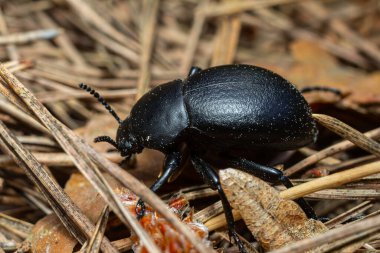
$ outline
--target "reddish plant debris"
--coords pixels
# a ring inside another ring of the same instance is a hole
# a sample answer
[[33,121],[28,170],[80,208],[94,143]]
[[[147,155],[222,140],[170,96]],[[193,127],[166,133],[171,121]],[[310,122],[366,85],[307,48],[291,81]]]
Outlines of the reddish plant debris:
[[[149,233],[154,240],[156,244],[163,252],[174,253],[184,253],[197,252],[190,242],[186,240],[184,236],[174,229],[172,225],[159,214],[146,205],[146,211],[144,216],[140,221],[140,223],[145,230]],[[194,211],[189,205],[189,201],[180,195],[176,195],[169,200],[168,203],[170,210],[174,213],[200,238],[203,243],[210,244],[208,240],[208,229],[201,223],[194,221],[193,215]],[[119,189],[120,198],[125,206],[133,213],[135,213],[135,209],[138,197],[126,189]],[[132,239],[135,243],[133,248],[136,253],[146,253],[147,251],[143,246],[139,244],[139,237],[132,235]]]

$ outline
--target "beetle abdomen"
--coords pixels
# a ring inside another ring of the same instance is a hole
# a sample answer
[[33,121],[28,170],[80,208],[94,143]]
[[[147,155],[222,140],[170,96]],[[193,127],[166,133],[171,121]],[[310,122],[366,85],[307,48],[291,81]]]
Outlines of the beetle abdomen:
[[184,82],[183,91],[186,108],[188,112],[190,123],[189,129],[201,135],[233,147],[272,148],[280,150],[292,149],[304,146],[312,142],[315,138],[317,131],[314,121],[311,116],[311,111],[309,106],[298,90],[290,83],[280,76],[266,69],[247,65],[227,65],[207,69],[191,76]]

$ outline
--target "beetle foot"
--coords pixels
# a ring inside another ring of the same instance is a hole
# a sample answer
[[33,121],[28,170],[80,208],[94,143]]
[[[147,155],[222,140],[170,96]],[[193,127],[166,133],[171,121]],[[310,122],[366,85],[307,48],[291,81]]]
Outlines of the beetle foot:
[[356,221],[360,219],[362,219],[366,217],[365,215],[358,215],[353,217],[352,217],[349,219],[343,222],[342,224],[345,224]]
[[237,233],[235,232],[237,231],[229,231],[229,235],[230,239],[231,242],[231,237],[233,238],[236,245],[238,246],[240,253],[248,253],[248,252],[244,246],[243,242],[240,239]]
[[330,218],[326,217],[319,217],[315,220],[321,221],[323,223],[327,222],[331,219]]
[[136,215],[137,220],[139,220],[144,216],[145,212],[145,206],[144,202],[140,199],[139,199],[136,205],[135,210],[137,217]]

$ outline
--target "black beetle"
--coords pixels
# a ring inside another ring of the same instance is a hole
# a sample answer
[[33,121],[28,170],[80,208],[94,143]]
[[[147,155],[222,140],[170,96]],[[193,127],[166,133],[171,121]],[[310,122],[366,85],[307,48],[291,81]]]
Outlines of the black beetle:
[[[121,152],[121,156],[129,158],[132,154],[141,152],[145,148],[157,149],[166,155],[163,173],[151,187],[152,191],[157,191],[179,168],[183,159],[182,148],[186,146],[193,165],[210,187],[218,191],[223,204],[230,234],[238,245],[241,252],[246,252],[235,231],[231,208],[222,189],[217,175],[211,165],[219,167],[233,167],[243,170],[272,183],[281,182],[287,187],[292,187],[292,183],[280,170],[253,162],[250,155],[259,150],[281,151],[297,149],[316,141],[317,129],[308,104],[295,86],[277,74],[263,68],[247,65],[223,65],[202,70],[194,66],[185,80],[176,80],[157,86],[140,98],[133,107],[129,116],[123,122],[98,93],[84,84],[79,85],[84,89],[93,94],[112,114],[120,124],[115,141],[108,136],[96,137],[95,142],[108,142]],[[314,211],[303,198],[297,201],[309,217],[316,218]],[[338,92],[330,88],[316,87],[304,91],[323,90]],[[143,202],[139,202],[143,211]]]

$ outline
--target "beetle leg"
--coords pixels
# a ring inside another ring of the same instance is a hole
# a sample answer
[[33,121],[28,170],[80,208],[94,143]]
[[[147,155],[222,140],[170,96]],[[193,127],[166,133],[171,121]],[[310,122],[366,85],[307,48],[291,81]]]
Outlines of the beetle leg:
[[[229,164],[231,167],[235,167],[255,176],[265,181],[272,183],[276,183],[281,182],[285,187],[290,188],[294,186],[289,179],[285,176],[283,172],[275,168],[258,164],[248,160],[244,159],[238,159],[236,160],[230,160]],[[300,199],[295,200],[304,211],[308,218],[318,219],[313,209],[307,201],[303,198],[298,198]]]
[[335,94],[336,95],[340,97],[342,97],[342,93],[339,89],[330,87],[316,86],[306,86],[308,87],[304,87],[299,90],[302,93],[306,93],[318,91],[326,92],[330,92]]
[[196,66],[192,66],[189,71],[188,76],[188,77],[192,76],[192,75],[197,73],[201,71],[202,71],[202,69]]
[[235,230],[234,224],[234,220],[231,207],[223,190],[220,183],[219,178],[215,171],[211,167],[211,166],[204,161],[198,157],[192,156],[191,160],[193,165],[197,172],[201,175],[203,179],[212,189],[217,190],[221,200],[225,214],[226,219],[229,232],[229,236],[234,238],[235,243],[237,244],[240,252],[245,253],[247,252],[243,244]]
[[[164,167],[162,175],[158,178],[150,188],[153,192],[155,192],[165,184],[168,180],[180,166],[182,159],[182,154],[179,152],[172,152],[174,153],[167,154],[165,160]],[[136,205],[136,209],[137,219],[141,219],[144,215],[145,211],[145,207],[144,203],[142,199],[139,199]]]

